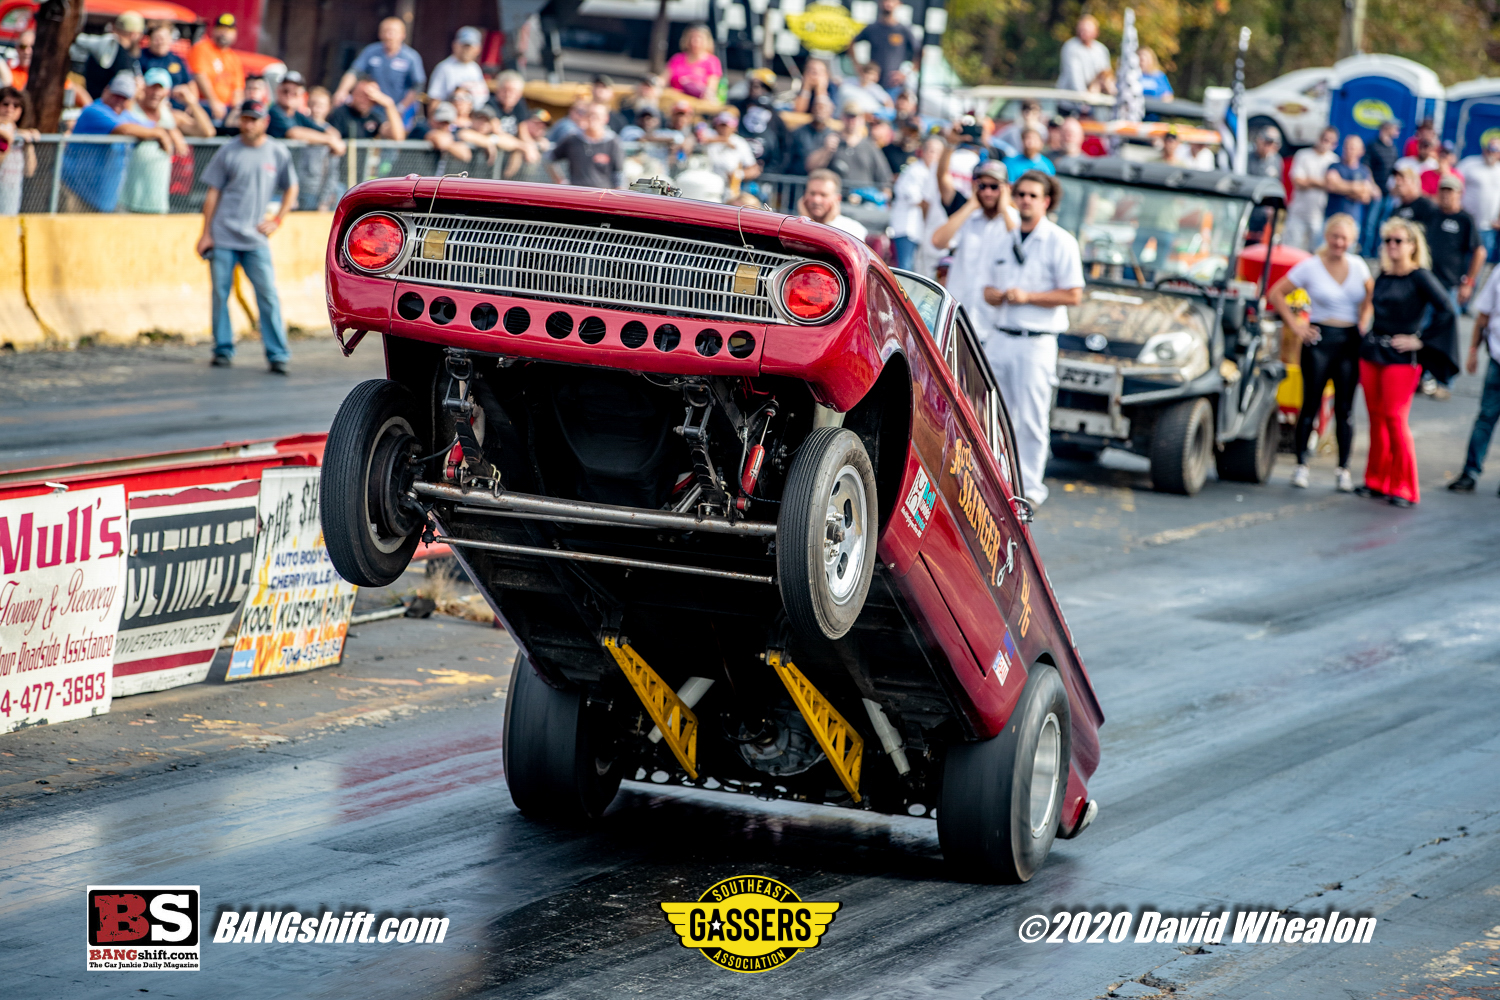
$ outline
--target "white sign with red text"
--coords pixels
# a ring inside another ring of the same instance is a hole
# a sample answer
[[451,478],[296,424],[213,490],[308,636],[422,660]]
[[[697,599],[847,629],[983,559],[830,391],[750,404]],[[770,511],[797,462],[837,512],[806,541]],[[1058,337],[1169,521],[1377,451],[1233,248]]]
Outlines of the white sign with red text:
[[124,599],[126,508],[124,487],[116,486],[0,501],[0,732],[106,713],[110,707],[113,653]]

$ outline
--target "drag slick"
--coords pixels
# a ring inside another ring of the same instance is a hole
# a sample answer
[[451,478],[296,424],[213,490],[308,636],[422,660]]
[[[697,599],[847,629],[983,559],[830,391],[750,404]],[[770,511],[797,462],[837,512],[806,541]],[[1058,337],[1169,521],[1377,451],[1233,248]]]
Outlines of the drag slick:
[[337,571],[357,585],[387,585],[403,571],[420,540],[448,544],[520,647],[507,696],[504,753],[510,795],[525,815],[577,822],[600,817],[626,777],[909,815],[935,815],[943,851],[966,877],[1025,882],[1042,865],[1055,837],[1077,836],[1096,813],[1084,784],[1097,767],[1102,713],[1034,549],[1005,408],[966,318],[939,286],[888,269],[856,240],[807,220],[653,194],[414,176],[359,184],[340,203],[326,259],[331,318],[347,353],[370,331],[383,335],[388,377],[355,387],[331,428],[321,485],[324,535]]

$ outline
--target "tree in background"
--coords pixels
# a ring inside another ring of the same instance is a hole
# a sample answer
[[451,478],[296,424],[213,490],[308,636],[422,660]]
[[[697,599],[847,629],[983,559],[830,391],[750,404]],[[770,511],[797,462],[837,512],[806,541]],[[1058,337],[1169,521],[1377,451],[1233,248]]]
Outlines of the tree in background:
[[33,120],[25,124],[46,133],[55,133],[59,131],[67,73],[70,69],[69,48],[82,26],[84,7],[83,0],[44,0],[35,16],[35,45],[27,83],[27,91],[31,99]]
[[[961,77],[972,84],[1020,81],[1053,82],[1058,75],[1060,46],[1073,32],[1077,18],[1087,11],[1100,21],[1101,41],[1117,53],[1124,6],[1134,7],[1141,44],[1152,47],[1181,97],[1200,98],[1205,85],[1231,85],[1239,29],[1243,24],[1253,31],[1246,63],[1246,83],[1251,87],[1297,68],[1331,65],[1336,59],[1343,4],[1326,0],[989,0],[949,0],[949,27],[944,37],[944,53]],[[1363,51],[1399,54],[1433,68],[1445,85],[1494,73],[1500,57],[1500,0],[1368,0]]]

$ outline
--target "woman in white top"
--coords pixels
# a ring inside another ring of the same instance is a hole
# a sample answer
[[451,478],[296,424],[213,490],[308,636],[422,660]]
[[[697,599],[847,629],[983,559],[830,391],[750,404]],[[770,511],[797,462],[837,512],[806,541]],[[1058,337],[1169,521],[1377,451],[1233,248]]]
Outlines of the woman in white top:
[[[1350,215],[1339,213],[1325,222],[1323,247],[1288,271],[1269,291],[1270,302],[1292,332],[1301,340],[1301,368],[1303,384],[1303,405],[1296,427],[1294,446],[1299,460],[1290,484],[1305,489],[1309,484],[1307,443],[1321,406],[1324,385],[1331,379],[1334,384],[1335,425],[1338,454],[1337,490],[1345,493],[1354,490],[1348,466],[1353,437],[1352,413],[1355,390],[1359,383],[1359,350],[1361,328],[1368,328],[1372,318],[1373,278],[1362,258],[1348,250],[1357,244],[1359,226]],[[1287,304],[1286,297],[1294,288],[1304,288],[1310,303],[1306,318],[1298,315]]]

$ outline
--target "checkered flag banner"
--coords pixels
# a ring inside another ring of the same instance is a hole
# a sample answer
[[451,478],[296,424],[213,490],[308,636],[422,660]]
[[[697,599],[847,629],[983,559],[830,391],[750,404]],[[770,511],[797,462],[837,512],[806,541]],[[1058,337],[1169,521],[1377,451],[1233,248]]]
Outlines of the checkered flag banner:
[[1117,121],[1143,121],[1145,112],[1135,15],[1132,8],[1125,8],[1124,23],[1118,69],[1118,93],[1115,115]]

